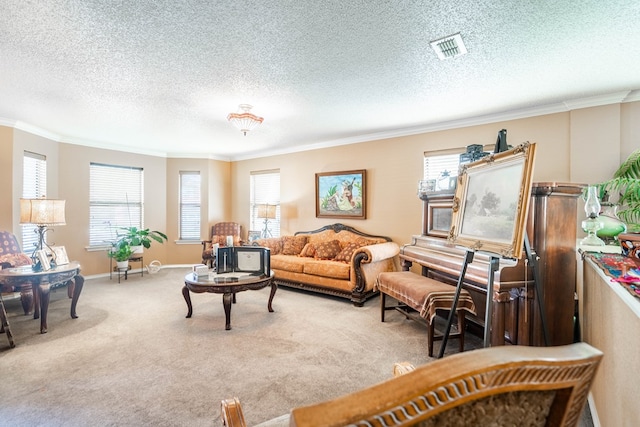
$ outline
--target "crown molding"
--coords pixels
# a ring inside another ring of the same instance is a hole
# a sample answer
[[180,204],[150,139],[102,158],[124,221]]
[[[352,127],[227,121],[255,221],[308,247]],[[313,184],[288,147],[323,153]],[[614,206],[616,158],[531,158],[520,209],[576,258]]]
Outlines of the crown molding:
[[440,122],[431,124],[360,135],[354,137],[342,138],[331,140],[284,149],[233,157],[232,161],[246,160],[263,157],[286,154],[364,142],[402,137],[434,132],[520,119],[564,112],[580,109],[625,102],[640,101],[640,90],[633,91],[623,91],[597,96],[582,98],[549,104],[527,108],[511,110],[450,121]]
[[621,91],[618,92],[595,96],[571,100],[565,101],[564,104],[566,105],[568,110],[572,110],[613,104],[618,103],[622,103],[629,95],[633,91]]
[[205,153],[171,153],[134,148],[117,144],[65,137],[38,127],[23,122],[0,117],[0,125],[6,126],[21,130],[58,142],[111,150],[168,158],[188,158],[207,159],[223,161],[237,161],[295,153],[299,152],[372,141],[410,136],[420,134],[526,118],[612,104],[633,102],[640,101],[640,90],[627,90],[595,96],[580,98],[528,108],[507,110],[501,112],[455,120],[397,129],[323,141],[282,149],[257,151],[253,153],[244,155],[224,157]]
[[628,95],[623,101],[624,103],[640,101],[640,90],[633,90],[635,91],[630,91]]

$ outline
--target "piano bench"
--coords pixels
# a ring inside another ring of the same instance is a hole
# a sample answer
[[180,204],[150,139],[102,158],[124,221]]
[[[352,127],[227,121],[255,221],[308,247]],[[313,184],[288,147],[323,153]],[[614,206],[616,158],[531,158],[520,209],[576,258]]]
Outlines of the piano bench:
[[[442,340],[442,335],[434,336],[434,320],[437,310],[451,310],[455,296],[456,287],[448,284],[407,271],[399,272],[383,272],[378,275],[377,285],[381,298],[381,321],[384,322],[386,310],[396,310],[401,312],[408,318],[413,318],[417,315],[426,321],[428,328],[428,356],[433,358],[433,341]],[[475,305],[469,293],[463,289],[460,294],[456,311],[458,319],[458,333],[449,335],[452,337],[459,337],[461,353],[464,349],[465,311],[475,314]],[[386,295],[398,301],[398,305],[386,307]]]

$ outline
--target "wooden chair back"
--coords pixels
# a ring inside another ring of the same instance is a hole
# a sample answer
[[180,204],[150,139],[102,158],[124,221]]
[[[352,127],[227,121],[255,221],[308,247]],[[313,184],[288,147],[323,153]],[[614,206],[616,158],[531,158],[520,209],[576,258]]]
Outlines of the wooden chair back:
[[290,426],[403,426],[520,425],[543,426],[576,426],[580,418],[589,390],[602,356],[601,352],[585,343],[553,347],[501,346],[457,354],[427,364],[398,377],[343,397],[315,405],[297,408],[291,412]]
[[[602,352],[585,343],[554,347],[500,346],[460,353],[415,368],[407,363],[395,364],[395,378],[351,394],[318,404],[292,409],[289,420],[289,426],[436,426],[440,427],[478,425],[507,426],[518,425],[558,427],[573,427],[578,424],[597,368],[603,356]],[[224,425],[232,427],[245,425],[241,405],[237,398],[222,400],[222,416]]]

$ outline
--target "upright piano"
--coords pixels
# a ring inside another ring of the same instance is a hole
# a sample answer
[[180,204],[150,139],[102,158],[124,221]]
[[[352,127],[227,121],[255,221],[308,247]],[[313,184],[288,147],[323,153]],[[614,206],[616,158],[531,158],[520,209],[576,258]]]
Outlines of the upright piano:
[[[577,226],[577,201],[584,185],[567,183],[543,182],[533,184],[527,222],[527,234],[534,254],[538,260],[539,282],[549,337],[549,346],[573,343],[574,327],[576,271],[575,249]],[[491,345],[513,344],[543,346],[545,342],[536,292],[533,267],[524,255],[518,260],[500,258],[491,293],[493,299],[490,340]],[[414,263],[421,267],[421,274],[456,286],[465,258],[466,250],[448,242],[447,237],[451,223],[453,191],[440,191],[421,196],[423,203],[422,234],[412,236],[411,243],[402,246],[400,254],[403,270],[410,270]],[[484,328],[490,257],[477,252],[467,269],[463,286],[471,295],[476,305],[477,315],[469,318],[477,327]]]

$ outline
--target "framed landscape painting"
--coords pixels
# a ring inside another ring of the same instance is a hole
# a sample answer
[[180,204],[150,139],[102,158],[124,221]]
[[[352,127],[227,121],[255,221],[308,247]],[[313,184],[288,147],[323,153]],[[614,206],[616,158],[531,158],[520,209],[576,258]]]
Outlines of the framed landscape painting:
[[316,173],[316,217],[321,218],[342,218],[365,219],[366,215],[366,170],[354,170],[338,172]]
[[475,162],[461,166],[458,178],[458,183],[453,202],[453,213],[451,229],[448,238],[454,243],[475,251],[489,252],[507,258],[520,258],[522,254],[530,196],[535,153],[535,144],[526,142],[508,151],[489,155]]

